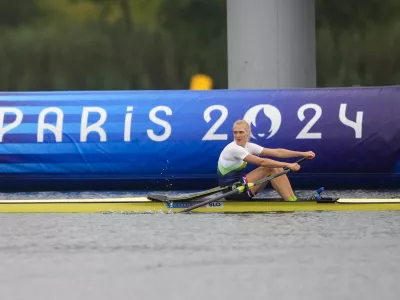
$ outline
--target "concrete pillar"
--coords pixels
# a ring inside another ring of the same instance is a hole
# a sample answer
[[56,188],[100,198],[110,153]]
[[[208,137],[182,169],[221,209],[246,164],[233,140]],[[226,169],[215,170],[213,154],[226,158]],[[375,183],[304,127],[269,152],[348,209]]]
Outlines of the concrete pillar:
[[298,88],[311,88],[316,86],[316,62],[315,39],[315,0],[227,0],[228,61],[228,83],[229,89]]

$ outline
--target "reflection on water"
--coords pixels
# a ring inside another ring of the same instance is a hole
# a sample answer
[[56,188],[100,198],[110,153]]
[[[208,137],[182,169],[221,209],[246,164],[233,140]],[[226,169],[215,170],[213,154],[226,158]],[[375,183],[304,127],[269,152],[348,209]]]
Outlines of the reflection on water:
[[398,299],[400,274],[400,212],[314,212],[308,213],[222,215],[118,214],[0,214],[0,299],[37,299],[46,300],[97,299],[277,299]]

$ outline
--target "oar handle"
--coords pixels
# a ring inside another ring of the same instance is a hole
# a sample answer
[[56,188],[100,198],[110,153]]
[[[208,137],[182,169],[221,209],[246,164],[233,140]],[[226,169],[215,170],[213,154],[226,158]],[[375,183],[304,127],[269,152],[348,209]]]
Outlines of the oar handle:
[[[275,178],[288,173],[292,171],[288,168],[286,167],[282,169],[284,170],[280,172],[267,177],[266,177],[254,182],[252,185],[255,186],[269,181]],[[304,157],[295,162],[295,163],[300,164],[306,160],[308,159],[305,157]]]
[[[300,164],[306,160],[308,159],[305,157],[304,157],[302,158],[295,162],[295,163]],[[286,167],[282,169],[287,170],[290,169]]]

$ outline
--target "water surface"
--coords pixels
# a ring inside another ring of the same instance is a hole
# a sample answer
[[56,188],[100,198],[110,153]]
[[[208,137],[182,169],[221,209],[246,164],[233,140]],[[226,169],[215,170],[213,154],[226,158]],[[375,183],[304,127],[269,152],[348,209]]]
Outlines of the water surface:
[[400,212],[299,212],[295,213],[244,215],[102,214],[0,214],[0,299],[78,300],[134,299],[291,299],[398,299],[400,292]]

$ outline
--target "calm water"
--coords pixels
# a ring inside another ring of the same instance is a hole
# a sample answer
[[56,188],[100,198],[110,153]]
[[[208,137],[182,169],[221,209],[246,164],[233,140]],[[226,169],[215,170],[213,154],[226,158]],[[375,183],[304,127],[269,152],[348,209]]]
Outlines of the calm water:
[[[0,299],[14,300],[37,299],[43,300],[114,299],[326,299],[400,299],[400,212],[317,212],[313,213],[297,213],[246,215],[100,214],[30,214],[0,215]],[[90,196],[94,193],[80,194]]]

